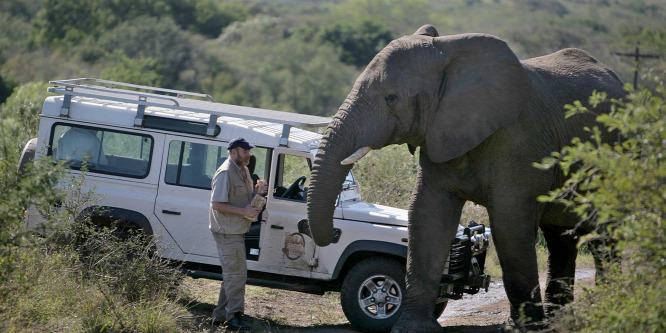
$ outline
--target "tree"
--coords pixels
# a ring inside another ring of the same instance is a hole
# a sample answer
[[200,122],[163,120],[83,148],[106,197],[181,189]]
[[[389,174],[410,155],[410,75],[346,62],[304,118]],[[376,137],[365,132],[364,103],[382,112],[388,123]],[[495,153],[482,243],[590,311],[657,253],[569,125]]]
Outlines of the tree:
[[385,47],[393,38],[391,32],[384,27],[374,22],[368,20],[360,22],[341,22],[325,28],[321,34],[321,38],[323,42],[331,44],[338,49],[340,60],[344,63],[360,68],[365,67],[381,49]]
[[1,76],[0,77],[0,104],[4,103],[7,98],[11,95],[11,89]]
[[69,47],[80,44],[88,37],[95,39],[107,31],[128,20],[143,16],[161,17],[166,16],[171,12],[171,7],[163,1],[141,0],[115,0],[111,1],[101,0],[71,0],[67,1],[51,0],[45,0],[42,9],[38,12],[37,17],[34,21],[34,32],[31,37],[31,43],[35,46],[49,45],[47,46]]
[[194,31],[202,34],[208,37],[217,38],[225,27],[236,21],[244,21],[249,15],[249,7],[243,3],[237,2],[229,2],[221,3],[211,0],[200,0],[196,2],[194,14],[195,19],[193,25]]
[[134,59],[129,58],[122,53],[118,52],[112,58],[113,65],[105,69],[102,73],[102,77],[107,80],[122,82],[126,82],[134,84],[156,87],[162,87],[163,76],[160,74],[162,70],[160,65],[156,59],[148,57],[148,58],[141,57]]
[[50,45],[75,45],[81,42],[87,34],[96,34],[100,29],[99,17],[95,14],[95,0],[77,0],[69,1],[45,0],[42,9],[38,12],[37,17],[33,22],[33,32],[30,39],[33,46]]
[[19,17],[27,19],[33,18],[39,10],[41,6],[42,1],[38,0],[4,0],[0,2],[0,12],[7,13],[14,17]]
[[[421,26],[428,23],[432,24],[431,17],[434,13],[432,9],[438,6],[437,2],[432,2],[424,0],[346,0],[338,2],[332,2],[329,4],[330,12],[329,22],[343,22],[348,23],[369,21],[384,27],[390,28],[391,34],[395,36],[400,36],[413,33]],[[447,15],[447,12],[440,12],[438,16]]]
[[245,22],[237,22],[228,27],[216,41],[218,47],[209,49],[211,58],[215,59],[224,64],[222,71],[232,75],[220,75],[216,72],[213,80],[205,80],[206,93],[213,95],[217,101],[278,110],[320,115],[332,115],[342,102],[357,73],[352,67],[340,62],[334,49],[327,44],[312,48],[299,33],[289,33],[293,30],[292,23],[284,19],[260,16]]
[[[191,54],[196,48],[189,40],[190,34],[181,30],[170,17],[159,19],[153,17],[143,16],[120,24],[100,37],[97,46],[103,53],[107,61],[118,62],[114,69],[108,69],[106,73],[125,71],[132,69],[148,70],[150,78],[141,81],[160,83],[165,87],[174,88],[178,87],[180,83],[180,73],[188,67]],[[134,59],[138,61],[133,64],[128,63],[127,59]],[[142,72],[131,74],[135,76],[142,74]],[[128,77],[126,73],[122,77]]]
[[43,82],[32,82],[17,87],[2,106],[0,110],[1,119],[5,120],[12,119],[17,120],[17,126],[20,126],[20,130],[17,135],[12,136],[16,151],[20,152],[26,142],[31,138],[36,137],[39,121],[39,115],[41,112],[44,101],[49,94],[46,91],[48,84]]
[[[594,222],[598,227],[597,232],[583,239],[589,241],[602,240],[611,247],[602,252],[613,253],[623,264],[617,266],[613,260],[603,266],[608,273],[607,281],[591,291],[583,302],[570,310],[564,331],[576,331],[583,328],[589,331],[609,331],[620,332],[629,331],[660,332],[666,329],[662,316],[666,308],[663,298],[666,283],[663,277],[666,272],[666,225],[662,219],[666,214],[666,106],[664,98],[664,86],[660,84],[654,92],[645,89],[630,93],[625,101],[613,101],[612,113],[597,116],[600,125],[589,130],[593,141],[584,142],[576,138],[571,145],[554,154],[537,166],[543,169],[558,167],[569,177],[562,188],[551,191],[549,195],[540,197],[540,201],[561,203],[580,216],[581,221]],[[623,140],[613,143],[601,143],[600,135],[603,130],[617,131]],[[568,107],[568,116],[590,111],[578,101]],[[594,106],[606,101],[605,93],[597,93],[590,98],[590,105]],[[617,303],[623,303],[619,309]]]

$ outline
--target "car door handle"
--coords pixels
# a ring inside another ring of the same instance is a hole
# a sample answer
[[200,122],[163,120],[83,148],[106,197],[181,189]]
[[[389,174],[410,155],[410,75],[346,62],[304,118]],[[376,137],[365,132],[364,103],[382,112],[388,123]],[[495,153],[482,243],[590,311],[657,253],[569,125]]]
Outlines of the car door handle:
[[283,230],[284,228],[283,226],[273,225],[271,225],[271,228],[274,229]]
[[181,212],[166,210],[162,210],[162,213],[166,214],[177,215],[181,215]]

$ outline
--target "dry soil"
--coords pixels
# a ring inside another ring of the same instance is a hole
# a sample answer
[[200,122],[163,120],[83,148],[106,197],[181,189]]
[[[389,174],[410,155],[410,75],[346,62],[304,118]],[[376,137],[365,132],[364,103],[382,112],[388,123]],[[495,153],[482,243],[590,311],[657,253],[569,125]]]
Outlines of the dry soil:
[[[357,332],[347,321],[340,307],[337,293],[328,293],[322,296],[250,286],[246,295],[246,322],[252,326],[252,332],[296,332],[343,333]],[[501,281],[492,281],[488,291],[482,291],[474,295],[466,295],[460,300],[450,301],[444,313],[438,320],[443,327],[442,332],[457,332],[468,333],[497,332],[509,316],[509,304]],[[191,300],[189,306],[191,316],[183,319],[188,328],[196,332],[227,332],[223,327],[210,325],[210,314],[216,303],[220,282],[202,279],[196,280],[187,278],[183,285]],[[594,268],[578,268],[576,275],[576,294],[582,291],[581,286],[594,286]],[[541,274],[542,286],[545,280],[545,274]]]

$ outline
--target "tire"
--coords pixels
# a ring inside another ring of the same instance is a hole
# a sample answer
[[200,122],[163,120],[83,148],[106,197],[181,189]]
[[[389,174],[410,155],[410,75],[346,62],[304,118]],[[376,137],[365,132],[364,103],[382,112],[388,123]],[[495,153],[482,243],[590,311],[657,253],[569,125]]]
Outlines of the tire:
[[35,152],[38,139],[34,138],[30,140],[25,146],[21,154],[18,167],[19,173],[24,173],[26,166],[34,160]]
[[[402,302],[405,290],[405,265],[394,259],[383,257],[364,259],[354,266],[347,274],[343,282],[340,293],[342,309],[350,323],[364,332],[389,332],[402,311]],[[386,282],[391,286],[386,290],[380,289]]]

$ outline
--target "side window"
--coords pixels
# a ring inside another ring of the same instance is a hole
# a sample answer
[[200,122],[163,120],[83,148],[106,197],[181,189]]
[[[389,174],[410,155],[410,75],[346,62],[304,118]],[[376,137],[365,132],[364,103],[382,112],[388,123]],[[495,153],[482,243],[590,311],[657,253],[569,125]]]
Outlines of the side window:
[[[226,147],[220,146],[175,140],[170,142],[165,177],[164,181],[168,184],[210,190],[212,179],[217,169],[228,157],[228,151]],[[248,166],[254,178],[258,174],[261,179],[265,174],[267,149],[259,148],[254,148],[252,151],[255,157],[254,173],[251,166]]]
[[279,166],[276,180],[275,197],[280,198],[302,201],[306,201],[307,189],[309,185],[311,168],[311,161],[307,158],[293,155],[279,154]]
[[54,126],[51,141],[51,154],[54,162],[64,161],[73,169],[85,168],[91,172],[119,175],[137,178],[145,178],[149,171],[153,146],[153,140],[151,136],[90,127],[86,127],[58,124]]
[[227,150],[222,147],[218,147],[202,144],[175,140],[170,142],[166,168],[165,183],[175,185],[205,189],[211,189],[211,181],[217,167],[215,165],[222,164],[227,157]]

